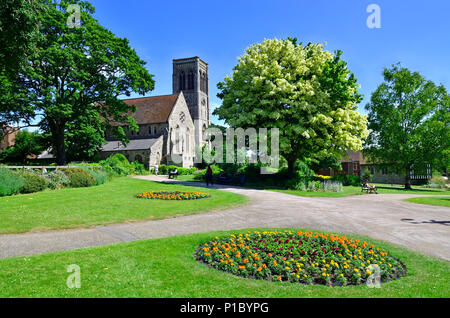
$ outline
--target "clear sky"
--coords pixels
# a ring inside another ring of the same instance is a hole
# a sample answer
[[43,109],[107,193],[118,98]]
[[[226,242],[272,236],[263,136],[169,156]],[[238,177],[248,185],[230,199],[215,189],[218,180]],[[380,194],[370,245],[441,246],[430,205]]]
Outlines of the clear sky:
[[[140,57],[147,62],[148,71],[155,75],[156,87],[148,96],[172,94],[172,59],[198,56],[210,64],[210,79],[211,111],[220,104],[216,84],[232,72],[232,68],[237,64],[237,57],[242,55],[247,47],[268,38],[296,37],[303,42],[327,43],[326,49],[332,51],[339,49],[343,51],[343,59],[348,62],[349,68],[356,76],[361,87],[360,91],[365,97],[359,108],[364,114],[364,105],[368,102],[370,95],[382,81],[382,69],[399,61],[409,69],[420,72],[426,78],[450,88],[450,0],[444,0],[240,0],[219,1],[215,0],[161,0],[90,0],[96,8],[95,16],[101,24],[119,36],[128,38]],[[370,4],[378,4],[381,10],[381,28],[368,29],[366,22],[370,14],[365,11]],[[212,121],[218,123],[217,119],[213,117]]]

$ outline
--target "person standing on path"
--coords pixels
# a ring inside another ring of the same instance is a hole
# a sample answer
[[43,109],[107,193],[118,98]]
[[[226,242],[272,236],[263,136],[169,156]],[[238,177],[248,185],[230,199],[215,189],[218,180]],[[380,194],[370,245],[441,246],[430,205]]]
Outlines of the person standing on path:
[[206,185],[209,186],[209,184],[213,185],[213,173],[211,168],[209,164],[206,171],[205,180],[206,178]]
[[154,168],[155,174],[157,177],[158,175],[158,170],[159,166],[156,164]]

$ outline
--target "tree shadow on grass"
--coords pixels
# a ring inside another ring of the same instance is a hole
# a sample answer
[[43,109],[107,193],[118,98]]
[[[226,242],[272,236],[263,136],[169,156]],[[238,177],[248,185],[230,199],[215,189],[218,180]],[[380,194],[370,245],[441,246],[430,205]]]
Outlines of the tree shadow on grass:
[[427,189],[419,188],[405,189],[404,187],[398,186],[400,187],[392,186],[378,186],[377,184],[377,189],[380,190],[384,189],[385,190],[390,190],[403,191],[406,193],[413,191],[416,192],[431,193],[435,193],[444,194],[448,191],[446,191],[439,189]]

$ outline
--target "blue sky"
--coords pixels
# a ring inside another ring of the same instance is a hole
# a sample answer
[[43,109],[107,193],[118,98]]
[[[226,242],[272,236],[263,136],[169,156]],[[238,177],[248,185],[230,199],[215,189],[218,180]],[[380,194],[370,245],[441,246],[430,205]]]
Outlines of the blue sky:
[[[260,42],[266,38],[277,38],[296,37],[303,42],[327,43],[326,49],[332,51],[339,49],[343,51],[343,59],[348,62],[349,68],[356,76],[361,87],[360,91],[365,97],[359,108],[362,113],[370,95],[382,81],[382,69],[400,61],[405,67],[419,72],[425,77],[450,89],[450,0],[369,0],[240,0],[219,1],[215,0],[166,1],[144,0],[90,0],[96,8],[95,16],[101,24],[119,36],[128,38],[140,57],[147,62],[148,71],[155,75],[156,87],[148,96],[172,94],[172,58],[198,56],[210,64],[210,77],[211,110],[219,104],[216,84],[229,74],[237,63],[237,57],[242,55],[249,45]],[[366,11],[368,4],[377,4],[381,9],[381,29],[369,29],[365,23],[369,15]],[[219,122],[213,117],[212,122]]]

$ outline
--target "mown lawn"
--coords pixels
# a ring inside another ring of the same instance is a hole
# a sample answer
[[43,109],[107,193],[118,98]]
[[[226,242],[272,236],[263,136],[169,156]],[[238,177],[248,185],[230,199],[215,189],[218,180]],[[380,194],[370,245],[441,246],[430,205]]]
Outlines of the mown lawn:
[[[450,195],[450,191],[442,189],[430,189],[420,186],[413,186],[411,190],[405,190],[402,186],[398,185],[378,184],[374,184],[377,188],[378,194],[410,194],[433,195]],[[351,195],[366,195],[366,192],[361,192],[361,187],[349,186],[344,186],[344,192],[313,192],[293,190],[273,189],[267,189],[294,195],[312,197],[343,197]],[[373,192],[371,195],[375,195]]]
[[450,207],[450,197],[420,197],[416,198],[412,198],[405,200],[407,201],[415,203],[431,205],[439,206],[443,206]]
[[[66,189],[54,191],[48,191],[26,195],[20,195],[0,198],[0,234],[63,229],[91,226],[142,220],[154,220],[199,213],[217,209],[221,209],[246,203],[248,199],[244,196],[227,192],[180,185],[166,184],[135,179],[130,177],[124,177],[115,179],[103,185],[89,188]],[[184,190],[203,191],[211,194],[211,198],[185,201],[170,201],[137,199],[136,195],[145,191],[154,191],[157,190]]]
[[[212,297],[283,297],[450,297],[450,262],[421,254],[383,242],[373,240],[362,236],[352,235],[352,237],[370,242],[381,248],[389,250],[390,254],[402,260],[407,268],[407,277],[381,284],[381,288],[369,288],[365,285],[344,287],[309,286],[291,283],[285,283],[246,279],[213,269],[199,263],[194,259],[193,254],[199,245],[217,236],[233,233],[245,233],[247,230],[205,233],[142,241],[34,256],[0,260],[0,297],[191,297],[195,298]],[[66,284],[69,274],[66,267],[73,264],[79,265],[81,273],[81,289],[69,289]]]

